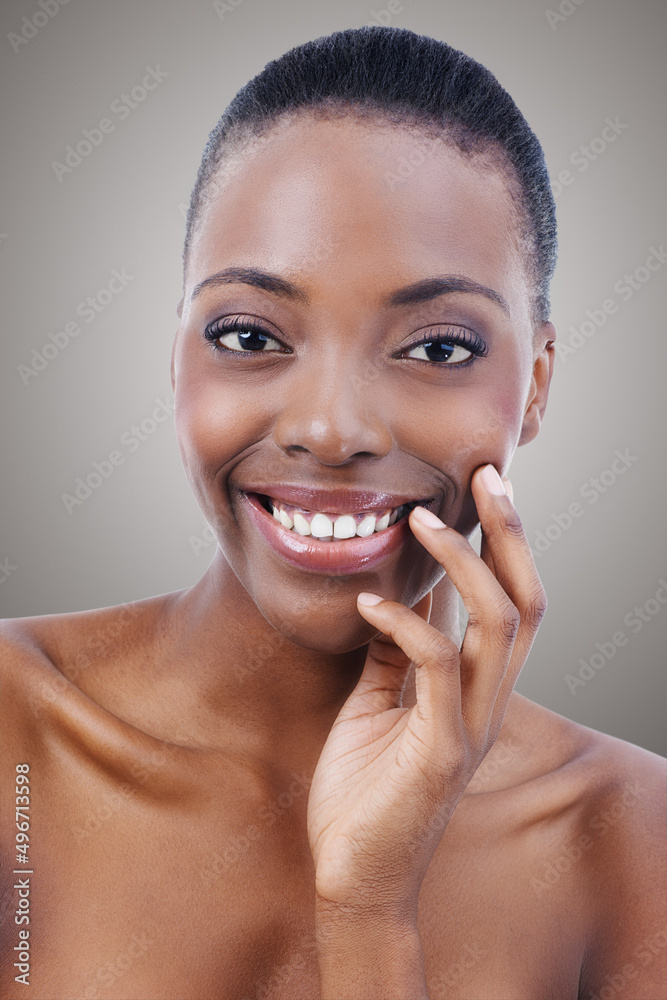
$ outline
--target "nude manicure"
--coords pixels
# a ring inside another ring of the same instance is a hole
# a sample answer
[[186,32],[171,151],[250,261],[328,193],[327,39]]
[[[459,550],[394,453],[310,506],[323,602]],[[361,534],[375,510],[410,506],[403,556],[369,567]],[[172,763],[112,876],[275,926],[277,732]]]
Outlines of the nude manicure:
[[446,526],[437,516],[427,509],[420,506],[418,506],[413,509],[413,515],[420,523],[433,528],[444,528]]
[[482,480],[485,487],[489,493],[495,496],[499,496],[506,495],[506,490],[497,471],[493,465],[489,464],[483,468],[481,475]]

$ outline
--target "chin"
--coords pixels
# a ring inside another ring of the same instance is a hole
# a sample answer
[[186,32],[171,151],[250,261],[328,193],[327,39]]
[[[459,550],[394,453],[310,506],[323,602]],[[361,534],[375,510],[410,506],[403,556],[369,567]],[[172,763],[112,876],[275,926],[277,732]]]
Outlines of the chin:
[[[273,601],[265,602],[256,596],[255,602],[260,613],[283,639],[301,648],[324,654],[335,655],[348,653],[367,644],[379,634],[378,630],[365,621],[356,609],[356,590],[350,599],[350,612],[342,614],[339,602],[327,606],[326,602],[315,599],[294,608],[287,618],[283,608],[276,608]],[[278,637],[274,650],[278,652],[280,641]]]

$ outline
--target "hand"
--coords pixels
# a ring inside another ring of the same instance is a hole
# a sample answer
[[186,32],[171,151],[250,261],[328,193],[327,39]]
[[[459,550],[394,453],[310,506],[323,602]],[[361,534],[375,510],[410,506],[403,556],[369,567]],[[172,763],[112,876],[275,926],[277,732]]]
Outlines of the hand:
[[[442,564],[463,599],[469,618],[461,648],[429,624],[432,591],[411,608],[381,598],[372,606],[358,602],[358,611],[383,634],[371,640],[361,677],[339,713],[324,746],[313,777],[308,804],[308,835],[315,865],[317,901],[343,907],[416,914],[416,902],[426,870],[455,807],[481,761],[498,737],[513,687],[525,661],[546,608],[545,594],[519,517],[496,472],[492,465],[476,469],[471,485],[482,530],[481,556],[460,533],[441,524],[435,528],[419,520],[419,509],[411,510],[409,524],[417,539]],[[415,663],[416,706],[403,708],[400,700],[411,663]],[[484,484],[489,468],[491,490]]]

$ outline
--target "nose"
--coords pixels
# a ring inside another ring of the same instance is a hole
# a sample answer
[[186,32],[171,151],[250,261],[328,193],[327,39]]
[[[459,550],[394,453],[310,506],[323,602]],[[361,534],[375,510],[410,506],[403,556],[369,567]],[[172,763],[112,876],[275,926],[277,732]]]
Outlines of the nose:
[[320,463],[333,466],[344,465],[357,457],[382,457],[390,451],[393,443],[390,429],[379,401],[381,397],[380,380],[377,369],[367,365],[365,372],[352,363],[334,370],[324,364],[322,359],[317,369],[312,366],[304,366],[303,370],[290,386],[283,407],[274,427],[274,438],[277,445],[287,454],[309,453]]

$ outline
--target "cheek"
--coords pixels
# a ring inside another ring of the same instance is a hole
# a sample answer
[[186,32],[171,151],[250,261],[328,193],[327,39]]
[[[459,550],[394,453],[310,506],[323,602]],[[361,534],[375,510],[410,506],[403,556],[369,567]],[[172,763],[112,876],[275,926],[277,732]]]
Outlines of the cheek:
[[459,438],[460,448],[456,457],[458,470],[468,486],[472,474],[477,467],[492,461],[503,475],[509,465],[519,437],[522,419],[521,402],[518,387],[505,386],[494,391],[488,391],[478,405],[463,413]]
[[201,366],[179,371],[175,392],[175,427],[184,466],[193,489],[201,482],[202,486],[223,475],[229,464],[233,462],[253,438],[255,408],[248,406],[248,401],[228,385],[224,385]]
[[510,385],[486,386],[477,393],[445,393],[440,401],[436,399],[429,406],[425,432],[423,427],[404,447],[426,459],[429,464],[442,471],[458,489],[467,486],[474,470],[481,464],[492,461],[503,473],[509,464],[519,438],[522,421],[521,395],[519,387]]
[[506,474],[519,439],[523,415],[523,382],[518,372],[503,379],[482,382],[473,390],[443,392],[440,398],[436,396],[429,400],[426,433],[405,442],[404,447],[420,457],[444,475],[445,494],[441,514],[445,522],[467,536],[477,527],[478,519],[470,485],[473,473],[479,467],[488,463],[494,464],[502,474]]

